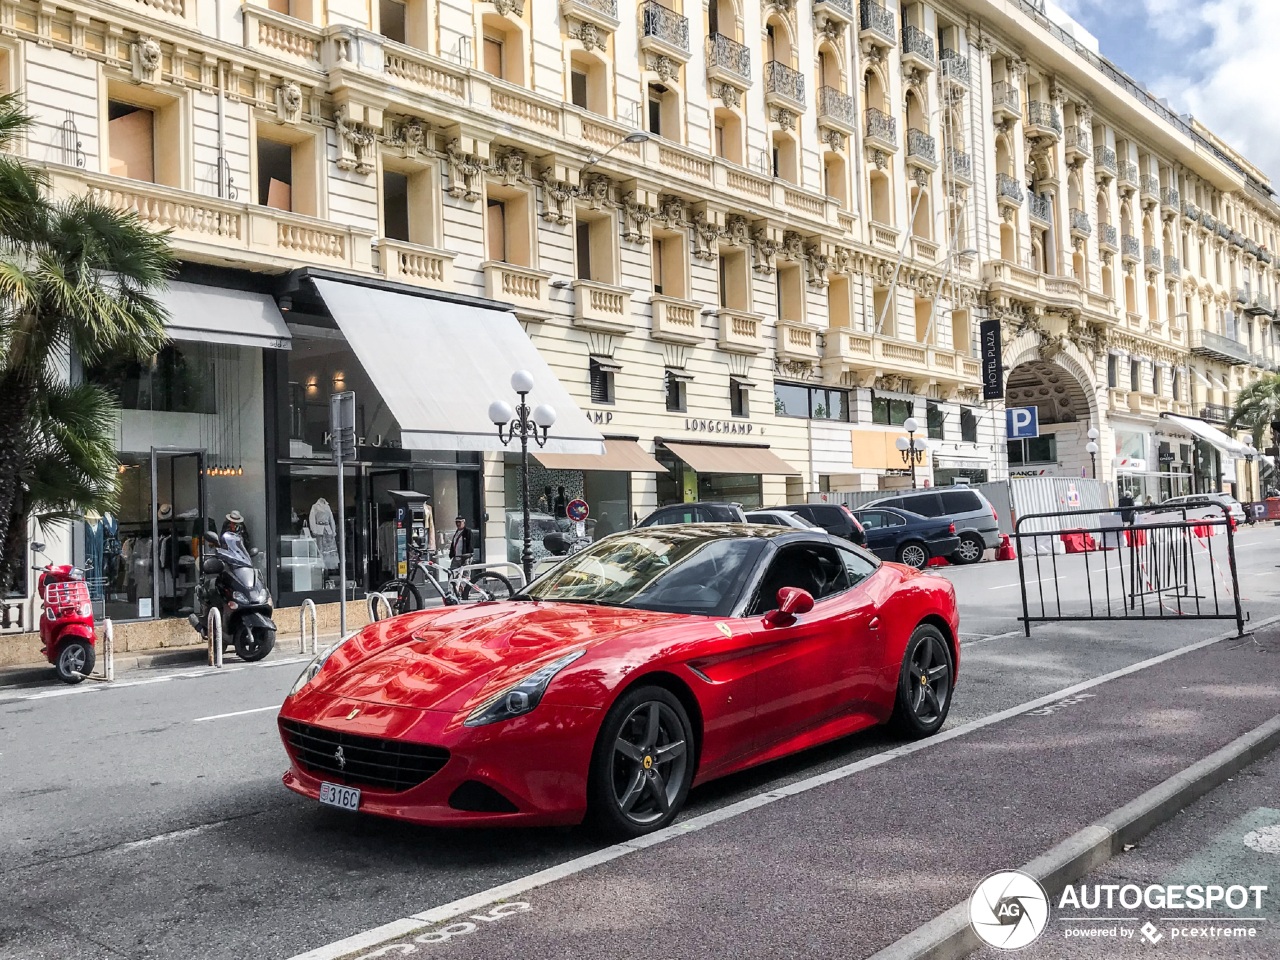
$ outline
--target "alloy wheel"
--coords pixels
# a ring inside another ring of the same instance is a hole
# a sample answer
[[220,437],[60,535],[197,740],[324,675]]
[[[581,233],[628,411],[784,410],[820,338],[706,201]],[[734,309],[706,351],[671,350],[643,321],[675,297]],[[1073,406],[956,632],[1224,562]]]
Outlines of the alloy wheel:
[[924,548],[916,544],[911,544],[903,548],[902,553],[902,562],[907,565],[918,569],[922,569],[926,566],[928,558]]
[[678,796],[685,778],[688,751],[683,724],[674,710],[664,702],[648,701],[638,705],[624,720],[613,749],[612,781],[614,802],[622,816],[638,825],[652,823],[667,815]]
[[966,563],[971,563],[980,559],[982,552],[982,548],[976,540],[966,537],[960,543],[957,552],[961,560]]
[[910,666],[910,705],[912,712],[922,724],[933,724],[944,714],[950,692],[950,670],[945,650],[940,647],[941,641],[935,636],[926,636],[917,646],[913,653]]
[[59,657],[59,669],[65,675],[71,676],[79,673],[83,673],[86,662],[84,651],[79,644],[73,643],[65,646]]

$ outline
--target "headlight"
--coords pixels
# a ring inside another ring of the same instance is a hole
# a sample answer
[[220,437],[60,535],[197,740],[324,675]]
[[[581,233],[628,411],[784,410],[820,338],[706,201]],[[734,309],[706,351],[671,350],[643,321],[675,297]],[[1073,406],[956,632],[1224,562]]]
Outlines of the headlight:
[[357,634],[353,633],[322,651],[306,666],[293,685],[288,695],[293,696],[302,690],[319,672],[329,657],[341,646]]
[[530,712],[539,704],[551,680],[565,667],[585,654],[585,650],[577,650],[558,659],[534,672],[516,684],[500,692],[476,708],[463,723],[467,726],[481,726],[517,717]]

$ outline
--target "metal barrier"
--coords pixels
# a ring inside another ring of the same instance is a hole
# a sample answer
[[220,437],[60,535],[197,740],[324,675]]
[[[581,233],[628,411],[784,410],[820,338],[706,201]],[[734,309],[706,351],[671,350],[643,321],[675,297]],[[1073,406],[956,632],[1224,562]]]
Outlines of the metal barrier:
[[[378,593],[366,593],[366,601],[369,623],[375,623],[382,619],[387,619],[394,616],[394,611],[391,606],[385,595]],[[378,601],[386,611],[386,617],[378,617]]]
[[112,621],[108,618],[104,622],[103,657],[102,656],[104,674],[103,680],[107,682],[114,682],[114,630]]
[[[316,606],[313,600],[305,598],[300,607],[300,653],[305,654],[309,652],[314,655],[318,653],[318,618]],[[311,634],[311,650],[307,650],[307,631],[308,613],[312,629]]]
[[[1181,504],[1176,508],[1091,509],[1033,514],[1018,517],[1015,532],[1025,635],[1031,636],[1031,623],[1075,621],[1152,620],[1235,620],[1239,634],[1244,632],[1245,617],[1241,602],[1235,551],[1235,523],[1222,505],[1206,501]],[[1208,512],[1206,516],[1190,518],[1187,511]],[[1215,541],[1225,533],[1225,543],[1215,548]]]
[[469,564],[462,567],[456,572],[442,567],[446,574],[455,575],[460,572],[465,575],[473,571],[497,571],[508,577],[513,584],[523,581],[523,571],[519,565],[508,561],[496,561],[488,563]]
[[207,620],[207,630],[210,647],[209,654],[209,665],[219,668],[223,666],[224,643],[222,622],[219,610],[215,608],[210,610]]

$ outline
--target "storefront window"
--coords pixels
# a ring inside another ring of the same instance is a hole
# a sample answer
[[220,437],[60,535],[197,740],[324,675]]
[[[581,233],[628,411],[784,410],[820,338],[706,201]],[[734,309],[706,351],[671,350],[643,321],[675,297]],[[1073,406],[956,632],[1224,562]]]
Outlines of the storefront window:
[[849,407],[848,392],[844,390],[804,386],[784,383],[775,383],[775,413],[780,416],[848,422],[849,418]]
[[731,474],[704,474],[697,475],[698,501],[728,502],[740,504],[744,510],[758,509],[763,506],[761,475]]
[[[548,470],[535,461],[530,462],[530,480],[531,536],[535,562],[553,555],[542,539],[552,532],[573,533],[572,524],[566,513],[568,502],[582,498],[588,505],[589,515],[583,531],[593,541],[631,526],[630,473],[615,471]],[[514,459],[505,468],[506,537],[508,562],[519,563],[523,547],[523,515],[521,501],[521,467]]]
[[901,426],[913,415],[914,403],[910,400],[879,396],[873,393],[872,398],[872,420],[875,424]]

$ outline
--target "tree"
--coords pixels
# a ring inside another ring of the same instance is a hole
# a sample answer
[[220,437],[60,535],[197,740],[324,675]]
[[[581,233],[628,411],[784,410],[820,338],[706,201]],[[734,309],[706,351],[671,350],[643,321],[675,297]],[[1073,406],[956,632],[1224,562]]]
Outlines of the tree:
[[[1253,382],[1239,392],[1235,408],[1228,422],[1229,430],[1247,430],[1251,433],[1253,444],[1259,451],[1280,444],[1280,374],[1270,374]],[[1261,473],[1265,476],[1272,474],[1272,469],[1264,459]]]
[[[134,213],[115,210],[84,197],[50,199],[42,172],[16,157],[0,155],[0,530],[5,551],[0,559],[0,591],[8,591],[25,562],[21,550],[29,517],[42,517],[48,522],[65,521],[86,509],[111,504],[117,480],[113,433],[118,407],[99,387],[69,383],[67,360],[72,354],[87,366],[114,357],[145,358],[155,354],[166,341],[164,309],[156,297],[175,267],[167,236],[149,231]],[[30,123],[15,95],[0,96],[0,149],[10,148]]]

